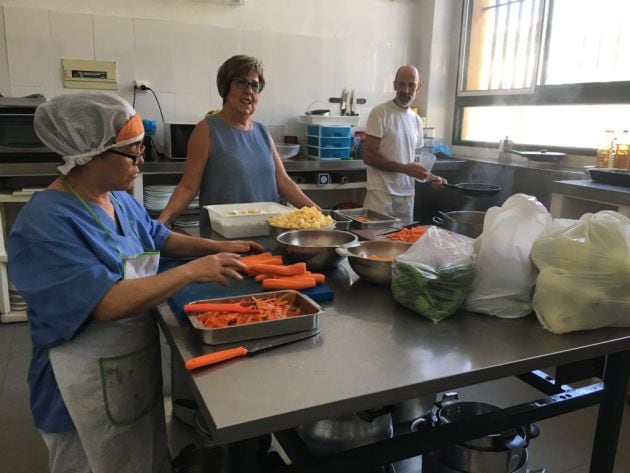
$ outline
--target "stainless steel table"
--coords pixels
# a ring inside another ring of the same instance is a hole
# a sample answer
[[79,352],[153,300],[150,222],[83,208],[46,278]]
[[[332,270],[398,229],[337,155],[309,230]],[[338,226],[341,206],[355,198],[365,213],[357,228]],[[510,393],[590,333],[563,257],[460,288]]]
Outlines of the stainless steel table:
[[[593,457],[598,473],[612,472],[620,419],[624,401],[630,355],[630,329],[604,329],[557,335],[545,331],[533,315],[521,319],[507,320],[462,311],[437,325],[396,303],[389,289],[362,282],[345,264],[329,275],[327,283],[335,290],[335,301],[322,304],[321,333],[317,338],[282,347],[251,358],[243,358],[191,373],[190,378],[194,394],[213,437],[219,442],[232,442],[286,429],[323,418],[333,417],[400,401],[421,395],[524,373],[539,369],[607,355],[607,373],[599,392],[592,391],[585,396],[591,404],[602,403]],[[213,350],[201,343],[191,329],[181,324],[166,303],[157,308],[161,325],[179,361]],[[384,451],[392,451],[396,459],[412,456],[412,443],[408,442],[406,447],[397,449],[383,444]],[[535,420],[567,411],[546,409]],[[551,401],[569,400],[560,391]],[[369,456],[375,449],[359,449],[357,453]],[[328,464],[320,471],[336,471]],[[517,417],[524,410],[516,408],[512,413]],[[478,436],[484,427],[469,432]],[[571,410],[587,406],[576,404]]]

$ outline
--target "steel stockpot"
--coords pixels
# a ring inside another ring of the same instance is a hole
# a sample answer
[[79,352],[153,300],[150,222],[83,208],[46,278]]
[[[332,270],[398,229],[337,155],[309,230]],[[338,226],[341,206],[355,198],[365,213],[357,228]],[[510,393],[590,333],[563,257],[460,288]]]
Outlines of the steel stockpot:
[[[459,443],[442,448],[439,455],[442,465],[466,473],[514,473],[526,463],[527,448],[530,439],[538,436],[539,432],[534,424],[512,428],[508,430]],[[498,407],[490,404],[478,402],[458,402],[456,394],[446,394],[441,402],[437,403],[439,407],[436,413],[431,412],[428,416],[417,420],[412,423],[411,430],[416,431],[432,423],[443,424],[461,421],[468,418],[502,410]]]
[[486,213],[482,211],[454,211],[450,212],[439,212],[441,216],[432,217],[434,222],[448,230],[474,238],[477,238],[483,231],[483,225]]

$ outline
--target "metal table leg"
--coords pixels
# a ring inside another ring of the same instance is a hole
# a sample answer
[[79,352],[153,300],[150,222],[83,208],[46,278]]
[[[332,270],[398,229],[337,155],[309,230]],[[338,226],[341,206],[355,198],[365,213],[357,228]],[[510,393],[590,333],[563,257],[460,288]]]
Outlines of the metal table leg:
[[630,364],[630,351],[607,355],[604,373],[604,391],[599,410],[590,466],[590,473],[613,473],[615,458],[625,402]]

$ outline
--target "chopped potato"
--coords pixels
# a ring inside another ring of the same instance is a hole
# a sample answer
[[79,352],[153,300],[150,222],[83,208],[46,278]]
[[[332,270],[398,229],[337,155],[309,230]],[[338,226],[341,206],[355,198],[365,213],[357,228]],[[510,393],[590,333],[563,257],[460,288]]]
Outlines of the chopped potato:
[[335,223],[332,217],[323,215],[316,207],[301,207],[303,208],[297,209],[274,216],[269,219],[269,224],[275,227],[294,229],[315,229],[329,227]]

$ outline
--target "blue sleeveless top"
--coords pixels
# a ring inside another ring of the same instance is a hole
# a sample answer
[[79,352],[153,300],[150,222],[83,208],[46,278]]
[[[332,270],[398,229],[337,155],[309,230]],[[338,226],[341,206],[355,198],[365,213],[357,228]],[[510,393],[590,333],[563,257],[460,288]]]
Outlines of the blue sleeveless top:
[[[269,133],[264,125],[254,122],[252,130],[243,130],[230,126],[217,117],[210,114],[206,119],[209,126],[212,149],[207,162],[201,184],[199,196],[200,206],[218,204],[257,202],[279,202],[272,150]],[[200,215],[200,226],[202,230],[209,227],[208,213],[202,208]]]

